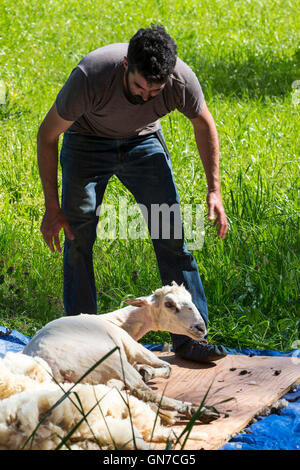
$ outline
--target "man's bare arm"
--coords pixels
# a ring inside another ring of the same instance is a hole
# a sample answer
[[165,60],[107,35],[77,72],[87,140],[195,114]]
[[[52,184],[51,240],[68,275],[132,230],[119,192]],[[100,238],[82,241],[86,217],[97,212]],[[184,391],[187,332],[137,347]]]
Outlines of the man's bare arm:
[[59,208],[59,202],[57,184],[58,147],[59,136],[72,125],[72,121],[66,121],[58,115],[55,104],[53,104],[42,123],[40,126],[37,136],[37,155],[40,175],[43,187],[45,200],[45,205],[46,209],[51,208]]
[[205,103],[201,114],[197,118],[191,119],[194,129],[195,138],[197,146],[205,172],[208,186],[207,202],[208,206],[208,216],[211,221],[216,213],[216,217],[214,224],[219,226],[218,233],[219,238],[225,238],[228,229],[228,225],[221,197],[221,189],[219,171],[219,144],[217,131],[214,120]]
[[58,115],[55,104],[53,104],[42,123],[37,134],[37,156],[40,176],[42,183],[45,201],[45,212],[41,226],[41,231],[46,242],[52,252],[55,251],[54,244],[59,252],[61,252],[59,240],[59,231],[64,228],[68,237],[72,239],[74,238],[67,221],[60,208],[59,201],[57,179],[58,157],[58,146],[59,136],[69,128],[73,122],[64,120]]

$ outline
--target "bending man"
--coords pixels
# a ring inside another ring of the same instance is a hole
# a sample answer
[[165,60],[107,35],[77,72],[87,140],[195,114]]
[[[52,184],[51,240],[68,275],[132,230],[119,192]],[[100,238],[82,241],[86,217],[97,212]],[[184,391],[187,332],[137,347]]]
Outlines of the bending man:
[[[59,232],[63,228],[65,232],[63,263],[64,267],[64,304],[67,316],[82,313],[97,313],[97,300],[94,276],[92,251],[95,240],[100,206],[109,178],[114,174],[130,190],[137,202],[147,209],[149,232],[158,221],[150,218],[152,204],[180,205],[168,151],[160,127],[159,119],[177,108],[192,122],[196,142],[206,175],[208,188],[207,199],[210,220],[215,219],[219,237],[224,238],[228,227],[220,191],[218,138],[214,121],[206,105],[199,82],[190,67],[177,57],[177,48],[175,42],[166,32],[163,26],[152,26],[146,29],[140,29],[129,42],[109,45],[98,49],[85,56],[71,73],[41,125],[38,134],[38,162],[45,198],[45,212],[40,230],[52,252],[56,248],[60,253]],[[208,318],[206,298],[195,260],[186,247],[183,233],[182,237],[175,236],[175,220],[170,218],[170,237],[162,237],[159,224],[160,237],[152,238],[163,286],[175,280],[179,284],[183,283],[191,293],[194,302],[207,324]],[[184,358],[201,362],[214,361],[226,356],[224,347],[195,341],[183,335],[171,335],[175,353]],[[60,208],[57,183],[58,139],[64,133],[60,159],[62,170],[62,199]]]

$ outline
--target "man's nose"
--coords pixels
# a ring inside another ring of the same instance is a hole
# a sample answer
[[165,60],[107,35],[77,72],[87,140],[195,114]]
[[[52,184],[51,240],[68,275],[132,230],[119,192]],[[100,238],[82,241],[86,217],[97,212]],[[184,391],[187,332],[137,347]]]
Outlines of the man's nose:
[[149,92],[143,92],[142,94],[142,98],[144,101],[148,101],[150,97],[151,96]]

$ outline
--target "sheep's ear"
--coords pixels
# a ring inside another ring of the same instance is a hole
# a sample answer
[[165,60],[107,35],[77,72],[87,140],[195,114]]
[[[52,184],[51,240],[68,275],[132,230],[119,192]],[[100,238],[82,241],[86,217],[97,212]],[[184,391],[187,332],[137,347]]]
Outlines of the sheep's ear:
[[146,299],[142,298],[137,298],[133,299],[126,299],[125,302],[130,305],[137,306],[135,307],[140,307],[148,305]]

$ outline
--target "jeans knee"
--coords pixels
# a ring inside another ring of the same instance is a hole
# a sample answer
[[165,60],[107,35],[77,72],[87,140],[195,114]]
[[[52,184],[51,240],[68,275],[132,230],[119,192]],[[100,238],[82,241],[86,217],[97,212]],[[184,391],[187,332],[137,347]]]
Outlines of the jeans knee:
[[175,264],[182,270],[190,271],[191,270],[197,269],[194,259],[191,253],[187,249],[183,240],[181,239],[172,239],[168,240],[156,241],[157,243],[154,244],[156,253],[158,258],[161,258],[167,261],[168,259],[171,264]]
[[64,244],[65,250],[69,255],[70,257],[74,259],[82,255],[86,256],[92,253],[93,246],[95,242],[96,238],[96,232],[97,224],[93,221],[77,224],[70,224],[71,229],[74,236],[74,241],[67,238],[65,233],[65,240]]

